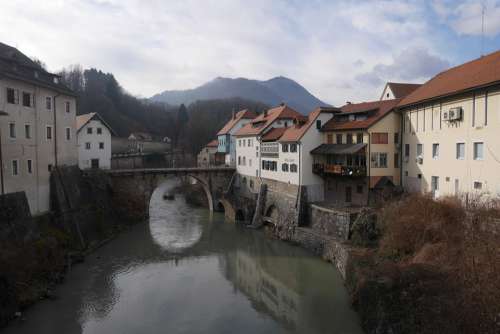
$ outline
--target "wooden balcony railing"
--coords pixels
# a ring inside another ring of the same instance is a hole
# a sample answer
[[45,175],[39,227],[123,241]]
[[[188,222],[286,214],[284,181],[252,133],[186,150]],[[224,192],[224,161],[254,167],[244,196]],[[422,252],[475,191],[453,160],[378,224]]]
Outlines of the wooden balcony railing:
[[354,177],[365,176],[367,175],[366,166],[350,166],[335,164],[323,164],[317,163],[313,165],[313,173],[321,175],[327,175],[350,176]]

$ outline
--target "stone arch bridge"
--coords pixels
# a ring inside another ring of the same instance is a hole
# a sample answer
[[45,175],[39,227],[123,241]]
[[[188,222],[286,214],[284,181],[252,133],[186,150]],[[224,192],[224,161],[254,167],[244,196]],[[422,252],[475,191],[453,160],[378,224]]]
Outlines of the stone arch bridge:
[[142,219],[149,216],[149,204],[151,196],[156,188],[169,177],[174,176],[181,178],[193,178],[201,185],[206,195],[210,211],[220,211],[224,209],[226,216],[234,219],[235,213],[230,202],[224,195],[230,186],[235,173],[235,168],[229,167],[210,167],[208,168],[159,168],[137,169],[125,169],[109,170],[106,172],[110,178],[112,193],[113,193],[114,205],[121,217],[133,220]]

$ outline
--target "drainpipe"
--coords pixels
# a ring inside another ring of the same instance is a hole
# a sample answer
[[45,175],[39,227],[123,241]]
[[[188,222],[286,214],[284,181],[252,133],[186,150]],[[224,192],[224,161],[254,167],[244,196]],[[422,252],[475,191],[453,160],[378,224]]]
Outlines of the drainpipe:
[[58,165],[58,157],[57,138],[57,126],[56,107],[56,98],[61,95],[58,92],[53,98],[53,113],[54,129],[53,133],[54,145],[54,167],[57,167]]

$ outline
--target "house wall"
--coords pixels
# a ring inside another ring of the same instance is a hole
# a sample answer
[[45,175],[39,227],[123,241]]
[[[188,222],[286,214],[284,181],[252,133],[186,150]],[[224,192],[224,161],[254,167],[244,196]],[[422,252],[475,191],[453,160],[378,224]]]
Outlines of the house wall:
[[395,98],[394,94],[389,86],[390,85],[386,85],[382,94],[381,99],[382,100],[388,100],[395,99]]
[[[78,131],[77,140],[78,138],[78,153],[79,157],[78,164],[80,169],[87,169],[91,168],[91,159],[99,159],[99,168],[103,169],[107,169],[111,168],[111,133],[107,127],[99,120],[94,119],[90,121]],[[105,144],[103,149],[99,149],[99,143]],[[98,128],[102,129],[102,134],[97,134],[97,130]],[[92,128],[92,134],[87,133],[88,128]],[[90,149],[86,149],[86,143],[90,143]]]
[[[451,195],[465,193],[484,193],[496,197],[500,196],[500,147],[499,142],[500,120],[500,86],[484,90],[478,90],[474,92],[440,100],[430,104],[421,105],[403,110],[404,123],[403,148],[403,158],[405,143],[410,145],[410,154],[407,161],[403,162],[403,184],[407,190],[426,192],[431,191],[431,180],[433,175],[439,177],[439,190],[437,195]],[[443,120],[443,113],[453,107],[463,107],[463,120],[455,122],[448,122]],[[483,160],[473,160],[473,146],[474,142],[483,142]],[[456,145],[459,141],[465,144],[465,159],[456,159]],[[416,163],[416,144],[423,144],[423,164]],[[439,155],[435,160],[432,156],[432,147],[434,143],[439,144]],[[474,189],[474,182],[481,182],[482,189]]]
[[[76,143],[76,102],[74,97],[62,95],[54,91],[19,81],[4,79],[0,79],[0,110],[7,112],[9,116],[0,116],[0,126],[2,146],[4,181],[5,192],[10,193],[20,191],[25,191],[32,215],[48,211],[50,206],[50,186],[49,181],[50,175],[49,166],[56,166],[56,150],[57,152],[57,165],[76,165],[78,161]],[[19,90],[19,104],[7,104],[7,87]],[[33,94],[33,105],[29,108],[22,105],[22,91]],[[15,124],[16,138],[9,138],[9,123]],[[13,175],[12,160],[18,160],[18,175]],[[25,125],[30,125],[31,138],[26,138]],[[47,139],[47,125],[52,127],[52,139]],[[46,106],[46,97],[52,97],[50,111]],[[32,160],[32,172],[28,173],[27,160]],[[66,140],[66,128],[70,128],[70,138]],[[66,102],[70,102],[70,111],[66,112]],[[56,95],[55,102],[56,112],[54,118],[54,99]]]
[[[236,155],[235,161],[236,161],[237,172],[242,175],[251,176],[259,176],[260,167],[259,169],[260,149],[260,144],[257,136],[248,136],[246,137],[235,137]],[[238,157],[239,159],[240,163],[238,163]]]
[[369,176],[386,176],[392,179],[395,185],[400,185],[400,171],[399,167],[395,167],[395,154],[399,152],[399,144],[395,143],[395,133],[399,138],[401,133],[400,126],[400,114],[393,112],[391,112],[367,130],[371,138],[374,133],[388,133],[388,144],[373,144],[373,140],[370,140],[370,146],[368,151],[367,149],[367,154],[377,152],[387,154],[387,168],[377,168],[373,167],[371,159],[367,156],[367,165],[369,162]]
[[218,151],[218,147],[204,147],[199,153],[197,157],[197,163],[198,167],[209,167],[215,165],[215,155]]

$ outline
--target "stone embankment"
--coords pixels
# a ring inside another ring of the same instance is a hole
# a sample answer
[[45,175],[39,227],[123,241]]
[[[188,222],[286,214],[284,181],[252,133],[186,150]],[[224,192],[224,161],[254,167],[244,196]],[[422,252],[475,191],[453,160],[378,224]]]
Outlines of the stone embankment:
[[86,254],[109,240],[132,221],[133,207],[121,206],[121,212],[113,209],[119,200],[113,193],[106,175],[98,172],[84,176],[77,167],[62,167],[54,170],[51,176],[51,212],[37,217],[31,217],[24,193],[11,194],[0,197],[0,246],[2,250],[0,254],[0,328],[14,317],[21,317],[24,309],[41,299],[56,297],[53,292],[55,285],[63,281],[66,274],[73,264],[83,261]]

